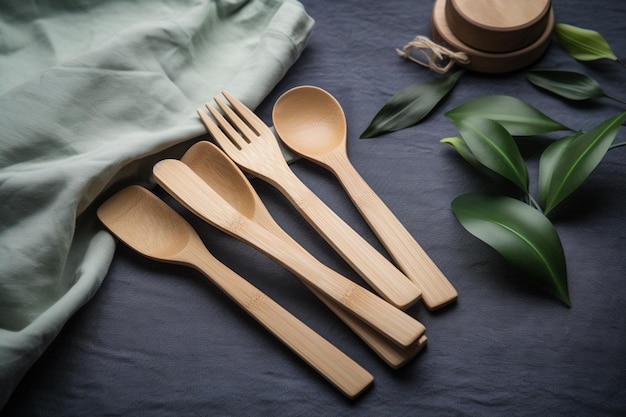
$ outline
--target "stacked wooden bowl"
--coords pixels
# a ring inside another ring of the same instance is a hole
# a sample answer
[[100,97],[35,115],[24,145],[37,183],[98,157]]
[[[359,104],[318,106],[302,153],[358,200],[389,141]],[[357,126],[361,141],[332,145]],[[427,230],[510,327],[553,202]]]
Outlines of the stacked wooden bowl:
[[432,14],[431,29],[433,40],[453,51],[466,53],[469,58],[469,63],[461,65],[471,70],[487,73],[500,73],[513,71],[528,66],[541,57],[549,45],[554,24],[554,14],[550,0],[436,0]]

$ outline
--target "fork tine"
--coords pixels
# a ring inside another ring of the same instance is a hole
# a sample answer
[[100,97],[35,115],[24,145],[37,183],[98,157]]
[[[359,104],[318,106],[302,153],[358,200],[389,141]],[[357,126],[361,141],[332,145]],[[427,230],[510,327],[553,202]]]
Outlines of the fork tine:
[[260,134],[266,129],[268,129],[267,125],[253,112],[246,106],[232,95],[226,91],[221,92],[230,104],[241,117],[244,120],[251,126]]
[[211,132],[216,140],[226,152],[225,146],[233,146],[239,150],[245,145],[245,140],[222,115],[217,109],[207,103],[206,106],[209,112],[216,121],[212,123],[216,133]]
[[241,118],[232,108],[221,100],[215,96],[214,100],[223,112],[226,118],[230,121],[231,125],[234,125],[239,131],[244,138],[249,142],[254,138],[258,136],[258,131],[254,131],[246,122],[245,118]]
[[[213,137],[218,144],[226,151],[226,148],[231,149],[235,151],[239,150],[238,145],[234,144],[223,132],[207,114],[201,109],[197,109],[197,112],[206,128]],[[207,105],[210,111],[211,107]]]
[[198,114],[206,129],[210,132],[212,136],[224,136],[220,129],[218,127],[208,116],[202,109],[198,108],[197,110],[197,114]]
[[[223,141],[230,142],[229,140],[215,123],[202,109],[198,108],[196,111],[201,120],[205,127],[214,138],[219,141]],[[207,106],[208,109],[208,103]]]

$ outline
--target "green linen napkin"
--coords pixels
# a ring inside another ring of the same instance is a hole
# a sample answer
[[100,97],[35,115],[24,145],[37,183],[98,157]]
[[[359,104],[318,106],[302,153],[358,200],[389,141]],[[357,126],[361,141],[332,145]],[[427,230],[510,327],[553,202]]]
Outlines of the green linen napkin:
[[0,409],[5,404],[18,382],[54,338],[71,315],[94,295],[105,275],[114,252],[114,239],[98,224],[94,211],[103,193],[113,185],[128,182],[149,182],[152,163],[171,155],[205,132],[194,111],[222,90],[228,90],[254,109],[297,59],[305,45],[314,22],[296,0],[68,0],[46,1],[3,0],[0,4]]

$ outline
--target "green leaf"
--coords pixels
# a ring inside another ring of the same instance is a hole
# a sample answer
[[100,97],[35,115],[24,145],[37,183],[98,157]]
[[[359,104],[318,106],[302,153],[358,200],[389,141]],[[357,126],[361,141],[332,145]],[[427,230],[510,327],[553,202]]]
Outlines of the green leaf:
[[606,95],[600,86],[596,81],[584,74],[575,71],[555,70],[530,70],[525,73],[526,78],[534,85],[566,98],[573,100],[584,100],[597,97],[604,97]]
[[475,98],[445,113],[446,116],[456,123],[462,119],[470,117],[479,117],[493,120],[499,122],[512,136],[529,136],[541,134],[559,130],[572,130],[552,119],[528,104],[516,98],[509,96],[495,95]]
[[544,208],[544,213],[547,214],[576,189],[580,186],[600,162],[610,147],[621,125],[626,120],[626,111],[609,119],[585,133],[577,135],[555,142],[544,151],[540,160],[539,175],[539,196],[541,204]]
[[585,100],[593,98],[604,97],[612,99],[626,105],[626,101],[620,99],[607,94],[595,80],[585,74],[573,71],[550,69],[544,69],[542,70],[530,70],[525,73],[526,78],[534,85],[571,100]]
[[505,178],[488,168],[477,160],[461,136],[442,138],[439,142],[448,144],[454,147],[457,151],[471,166],[491,180],[498,182],[508,182]]
[[419,83],[413,84],[403,89],[397,93],[388,101],[384,105],[374,117],[370,124],[360,136],[362,138],[371,138],[386,133],[399,130],[416,124],[425,118],[432,110],[451,90],[455,85],[457,81],[464,71],[459,70],[445,78],[426,83]]
[[486,167],[511,181],[527,194],[529,180],[527,167],[513,138],[502,125],[493,120],[473,117],[475,118],[463,118],[457,121],[457,126],[464,141],[476,160]]
[[[554,142],[544,150],[541,156],[540,163],[538,187],[539,189],[539,193],[540,205],[545,207],[546,200],[546,196],[550,187],[550,183],[552,179],[552,175],[551,172],[556,164],[558,164],[562,153],[568,143],[569,143],[577,137],[581,136],[584,132],[580,131],[572,135],[561,139]],[[544,209],[544,214],[548,214],[547,213]]]
[[583,61],[590,61],[604,58],[614,60],[618,59],[606,41],[599,32],[561,23],[557,23],[554,27],[554,32],[559,42],[569,55],[578,60]]
[[511,264],[521,271],[531,281],[550,290],[569,306],[570,302],[568,293],[565,257],[559,237],[552,223],[538,211],[519,201],[508,197],[479,193],[469,193],[456,198],[452,203],[452,210],[459,221],[466,230],[495,249]]
[[461,136],[455,136],[441,139],[440,142],[449,144],[454,147],[457,151],[470,165],[479,170],[481,170],[485,168],[476,158],[472,153],[466,143]]
[[477,160],[461,136],[442,138],[439,142],[448,144],[454,147],[461,156],[474,168],[490,179],[499,182],[505,182],[506,180],[500,175],[491,170]]

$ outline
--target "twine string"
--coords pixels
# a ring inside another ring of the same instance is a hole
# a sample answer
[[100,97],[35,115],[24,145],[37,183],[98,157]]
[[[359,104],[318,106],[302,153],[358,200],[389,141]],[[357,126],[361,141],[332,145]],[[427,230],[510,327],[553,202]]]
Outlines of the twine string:
[[[429,68],[438,73],[443,74],[449,71],[457,62],[461,64],[468,64],[470,60],[469,56],[463,52],[455,52],[435,42],[424,36],[418,35],[401,50],[396,49],[399,55],[416,63],[425,67]],[[416,50],[422,55],[423,59],[417,59],[411,51]]]

